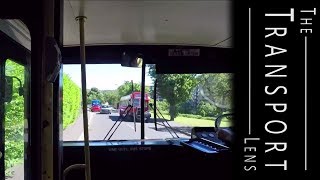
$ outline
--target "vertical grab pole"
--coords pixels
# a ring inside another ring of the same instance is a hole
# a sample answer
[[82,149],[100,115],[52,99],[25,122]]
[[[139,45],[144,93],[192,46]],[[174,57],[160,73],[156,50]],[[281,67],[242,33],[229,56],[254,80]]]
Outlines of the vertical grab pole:
[[157,114],[156,109],[156,103],[157,99],[155,98],[157,98],[156,94],[157,84],[157,78],[154,83],[154,119],[155,129],[157,132],[157,118],[156,114],[157,116],[156,112]]
[[134,87],[133,80],[131,80],[131,91],[132,91],[131,95],[130,99],[131,97],[131,102],[132,108],[131,108],[133,113],[134,123],[134,130],[136,133],[136,112],[134,111],[133,104],[133,100],[132,95],[133,97]]
[[84,16],[79,16],[75,19],[79,21],[80,37],[80,52],[81,66],[81,70],[82,90],[82,101],[83,107],[82,105],[83,111],[83,120],[84,136],[84,140],[85,148],[84,146],[85,154],[85,172],[86,180],[91,180],[90,155],[89,140],[88,127],[88,123],[87,104],[87,100],[86,81],[86,71],[85,64],[86,66],[85,51],[84,32],[84,22],[86,17]]
[[144,60],[142,62],[142,72],[141,89],[141,101],[140,106],[141,104],[141,109],[140,113],[141,113],[140,119],[141,123],[141,139],[145,139],[145,124],[144,119],[145,103],[145,65],[146,67]]

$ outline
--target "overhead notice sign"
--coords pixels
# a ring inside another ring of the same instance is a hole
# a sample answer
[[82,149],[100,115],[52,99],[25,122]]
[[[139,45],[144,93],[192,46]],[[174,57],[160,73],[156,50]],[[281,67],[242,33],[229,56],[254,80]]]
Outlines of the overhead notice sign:
[[182,56],[187,57],[200,56],[200,49],[169,49],[168,52],[168,56]]

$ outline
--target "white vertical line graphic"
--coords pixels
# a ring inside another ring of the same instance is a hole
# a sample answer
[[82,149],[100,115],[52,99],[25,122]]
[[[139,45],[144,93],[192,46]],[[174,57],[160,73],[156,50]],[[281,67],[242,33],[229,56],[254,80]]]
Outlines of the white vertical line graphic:
[[248,113],[249,117],[249,121],[248,126],[249,124],[248,130],[249,136],[251,133],[251,8],[249,8],[249,115]]
[[307,38],[305,35],[305,172],[307,169]]

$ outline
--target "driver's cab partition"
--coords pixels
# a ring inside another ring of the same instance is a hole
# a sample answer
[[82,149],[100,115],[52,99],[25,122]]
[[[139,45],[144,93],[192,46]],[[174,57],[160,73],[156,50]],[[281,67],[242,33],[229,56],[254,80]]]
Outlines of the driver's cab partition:
[[[174,178],[181,179],[189,179],[191,175],[200,178],[207,178],[208,176],[207,172],[211,172],[214,178],[219,178],[230,179],[231,161],[231,156],[227,153],[211,154],[213,153],[203,153],[199,151],[195,151],[190,148],[185,148],[180,142],[189,140],[147,140],[143,141],[139,140],[129,140],[127,141],[91,142],[90,147],[91,155],[92,179],[104,179],[108,176],[116,177],[120,179],[127,178],[149,179],[153,176],[159,178],[163,178],[170,179]],[[84,162],[83,151],[83,142],[64,142],[64,168],[65,168],[73,164],[80,164]],[[84,179],[84,170],[71,171],[66,177],[66,180],[71,179]]]

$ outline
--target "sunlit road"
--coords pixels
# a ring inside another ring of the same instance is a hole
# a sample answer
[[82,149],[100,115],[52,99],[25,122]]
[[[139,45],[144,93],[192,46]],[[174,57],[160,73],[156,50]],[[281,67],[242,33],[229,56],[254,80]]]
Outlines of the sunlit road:
[[[102,114],[98,113],[88,112],[89,136],[89,140],[103,140],[107,134],[118,118],[118,113],[106,114]],[[114,132],[110,140],[120,140],[137,139],[141,139],[141,126],[140,122],[136,122],[136,132],[135,129],[135,122],[122,121],[122,122],[115,132],[113,131],[111,131],[106,139],[107,140],[113,132]],[[159,139],[172,138],[174,134],[171,130],[171,134],[164,125],[162,121],[158,122],[157,126],[157,130],[155,130],[155,125],[153,119],[151,119],[151,122],[145,123],[145,139]],[[83,127],[82,114],[77,121],[72,125],[65,129],[63,133],[63,137],[64,141],[71,141],[80,140],[80,141],[84,139],[83,134]],[[176,133],[180,137],[186,138],[190,137],[191,129],[190,127],[184,126],[174,122],[169,122],[170,126],[174,128]],[[114,130],[120,122],[119,120],[112,130]]]
[[[106,135],[110,129],[114,124],[118,118],[118,113],[108,114],[104,114],[88,112],[89,122],[89,140],[103,140]],[[136,132],[134,129],[134,122],[129,122],[123,121],[115,132],[111,138],[111,140],[120,140],[141,139],[141,126],[140,122],[136,123]],[[172,138],[172,135],[168,131],[163,125],[162,121],[158,122],[157,131],[155,129],[155,124],[152,118],[150,123],[145,123],[145,139],[159,139]],[[63,135],[63,141],[83,141],[83,124],[82,115],[81,115],[74,123],[64,130]],[[175,122],[169,122],[170,126],[174,128],[176,133],[179,137],[186,138],[190,137],[191,133],[191,127],[184,126],[179,124]],[[14,173],[13,177],[6,179],[11,180],[18,180],[23,179],[24,175],[23,164],[21,164],[16,166],[11,169]],[[119,120],[113,129],[121,122]],[[106,139],[111,135],[113,131],[112,131]],[[172,131],[170,132],[174,135]]]

